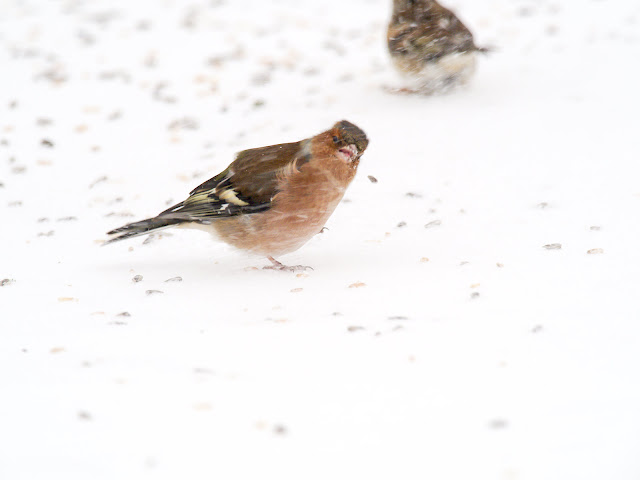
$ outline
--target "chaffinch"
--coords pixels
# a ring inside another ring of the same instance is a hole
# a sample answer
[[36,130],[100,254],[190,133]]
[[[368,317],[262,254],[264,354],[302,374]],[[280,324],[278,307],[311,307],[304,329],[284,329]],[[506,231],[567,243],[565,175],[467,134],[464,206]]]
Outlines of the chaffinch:
[[488,49],[476,46],[471,33],[453,12],[439,4],[436,0],[394,0],[392,16],[387,32],[388,48],[394,65],[401,75],[410,81],[412,88],[403,90],[408,92],[430,94],[443,92],[467,82],[475,70],[477,52],[487,52]]
[[306,268],[301,266],[287,267],[273,258],[299,249],[314,235],[320,232],[338,204],[356,173],[360,158],[369,143],[364,131],[345,120],[335,123],[332,128],[313,137],[296,142],[262,147],[239,152],[232,163],[223,171],[191,191],[188,198],[152,218],[128,224],[107,233],[113,236],[106,244],[174,226],[202,229],[211,233],[232,246],[267,257],[273,265],[265,268],[294,270]]

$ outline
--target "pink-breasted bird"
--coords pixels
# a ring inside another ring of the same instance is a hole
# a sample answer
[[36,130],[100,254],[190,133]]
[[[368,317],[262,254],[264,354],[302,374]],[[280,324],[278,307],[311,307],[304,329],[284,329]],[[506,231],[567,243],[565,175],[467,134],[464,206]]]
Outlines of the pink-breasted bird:
[[188,198],[154,217],[125,225],[107,233],[114,237],[104,242],[107,244],[174,226],[202,229],[211,233],[221,240],[235,247],[252,253],[266,256],[273,264],[269,268],[295,270],[306,267],[286,267],[273,258],[295,251],[321,230],[337,206],[355,175],[361,156],[369,144],[364,132],[354,124],[344,120],[335,124],[332,128],[313,137],[296,142],[262,147],[242,151],[236,154],[235,160],[223,171],[191,191]]
[[395,68],[409,82],[409,88],[400,91],[429,94],[441,93],[468,82],[475,70],[477,52],[488,52],[487,48],[476,46],[471,32],[452,11],[442,6],[435,0],[393,0],[393,10],[387,33],[388,48]]

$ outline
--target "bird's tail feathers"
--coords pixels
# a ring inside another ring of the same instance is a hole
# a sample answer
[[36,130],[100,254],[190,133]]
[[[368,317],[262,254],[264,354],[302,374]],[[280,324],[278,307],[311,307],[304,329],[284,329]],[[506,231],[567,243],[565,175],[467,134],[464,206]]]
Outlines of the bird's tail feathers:
[[106,233],[114,236],[104,242],[103,246],[122,240],[146,234],[169,227],[192,221],[190,219],[173,215],[165,215],[161,214],[156,217],[150,218],[141,221],[130,223]]

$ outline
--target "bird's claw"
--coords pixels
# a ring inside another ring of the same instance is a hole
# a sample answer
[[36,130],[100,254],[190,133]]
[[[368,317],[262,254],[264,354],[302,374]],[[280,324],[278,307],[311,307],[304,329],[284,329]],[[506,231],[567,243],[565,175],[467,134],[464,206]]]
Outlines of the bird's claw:
[[264,266],[263,269],[268,270],[273,270],[284,271],[295,272],[300,271],[313,270],[313,268],[309,266],[298,265],[290,266],[281,264],[275,265]]
[[289,266],[285,265],[271,257],[267,257],[272,263],[272,265],[264,266],[263,269],[270,270],[287,271],[292,272],[309,270],[313,270],[313,268],[309,266],[297,265],[293,266]]

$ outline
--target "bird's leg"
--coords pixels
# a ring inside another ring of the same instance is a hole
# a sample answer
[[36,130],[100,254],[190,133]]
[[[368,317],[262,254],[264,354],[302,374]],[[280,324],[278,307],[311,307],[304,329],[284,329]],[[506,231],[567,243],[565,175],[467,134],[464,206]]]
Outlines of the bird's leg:
[[283,271],[288,271],[292,272],[299,271],[304,271],[308,269],[313,270],[313,268],[308,266],[299,265],[293,266],[287,266],[276,260],[270,256],[266,257],[271,261],[273,265],[263,267],[263,269],[267,269]]

